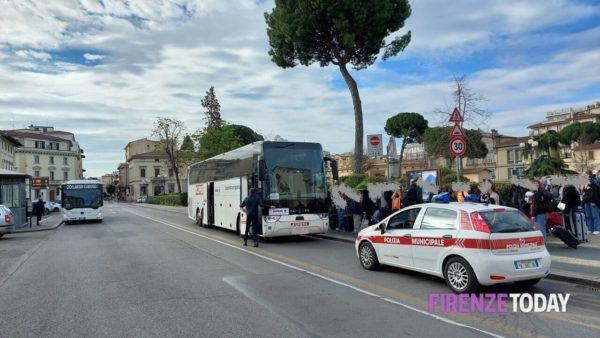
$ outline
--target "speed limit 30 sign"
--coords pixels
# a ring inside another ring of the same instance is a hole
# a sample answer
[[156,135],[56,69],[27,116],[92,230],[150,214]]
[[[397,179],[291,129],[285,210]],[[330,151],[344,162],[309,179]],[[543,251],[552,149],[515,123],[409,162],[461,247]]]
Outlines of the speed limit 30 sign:
[[453,155],[457,156],[461,156],[465,153],[466,149],[466,144],[463,138],[459,137],[454,137],[456,138],[452,138],[449,144],[450,151]]

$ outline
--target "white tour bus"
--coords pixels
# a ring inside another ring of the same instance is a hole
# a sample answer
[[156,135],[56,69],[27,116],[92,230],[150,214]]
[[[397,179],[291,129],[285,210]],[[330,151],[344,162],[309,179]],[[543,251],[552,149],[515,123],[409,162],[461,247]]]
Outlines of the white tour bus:
[[102,185],[99,180],[71,180],[61,185],[61,201],[63,220],[67,224],[75,221],[96,220],[101,222],[103,218],[102,211],[103,202]]
[[326,161],[331,162],[332,176],[337,181],[337,165],[334,159],[324,157],[321,145],[317,143],[259,141],[191,165],[188,169],[188,217],[201,226],[214,226],[232,230],[239,234],[244,235],[246,224],[246,215],[240,208],[240,204],[247,195],[251,187],[257,187],[265,205],[276,205],[276,209],[261,209],[259,235],[265,237],[286,236],[290,235],[324,233],[328,231],[329,224],[328,213],[330,202],[326,179]]

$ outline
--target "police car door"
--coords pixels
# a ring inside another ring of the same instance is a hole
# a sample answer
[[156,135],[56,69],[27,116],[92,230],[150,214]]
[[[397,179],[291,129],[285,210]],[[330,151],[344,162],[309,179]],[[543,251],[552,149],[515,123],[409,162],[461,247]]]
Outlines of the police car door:
[[406,208],[390,218],[386,226],[385,231],[379,243],[380,260],[384,263],[397,266],[406,267],[413,267],[413,262],[411,244],[411,238],[413,234],[413,227],[417,220],[421,209],[420,207]]
[[415,228],[412,239],[412,249],[414,265],[416,269],[432,272],[441,272],[441,258],[456,238],[458,231],[458,217],[459,213],[454,209],[441,206],[429,206],[424,211],[419,223]]

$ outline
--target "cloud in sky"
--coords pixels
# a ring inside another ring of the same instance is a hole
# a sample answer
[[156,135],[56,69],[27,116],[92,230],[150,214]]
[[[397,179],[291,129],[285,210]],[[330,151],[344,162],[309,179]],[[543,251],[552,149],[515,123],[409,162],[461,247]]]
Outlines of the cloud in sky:
[[[123,147],[131,140],[149,136],[155,119],[160,116],[177,118],[185,122],[188,133],[203,127],[201,99],[210,86],[214,86],[221,105],[222,117],[228,122],[247,125],[263,135],[280,135],[288,140],[317,141],[333,153],[351,151],[354,143],[353,109],[349,92],[337,68],[312,66],[280,69],[270,61],[263,13],[272,10],[273,1],[132,0],[128,1],[59,0],[50,2],[26,1],[0,3],[0,100],[0,119],[15,121],[16,128],[39,122],[74,132],[86,152],[84,164],[88,174],[98,176],[114,170],[123,159]],[[484,129],[493,126],[502,133],[520,136],[528,134],[525,126],[541,120],[548,111],[600,101],[600,24],[600,7],[594,1],[490,1],[460,0],[449,2],[422,0],[410,2],[413,10],[404,30],[411,29],[414,38],[404,53],[386,62],[379,61],[367,70],[351,71],[358,82],[363,105],[365,134],[382,133],[386,119],[401,111],[421,112],[432,123],[437,120],[433,110],[452,106],[450,81],[454,75],[466,74],[471,86],[489,99],[482,105],[493,114]]]

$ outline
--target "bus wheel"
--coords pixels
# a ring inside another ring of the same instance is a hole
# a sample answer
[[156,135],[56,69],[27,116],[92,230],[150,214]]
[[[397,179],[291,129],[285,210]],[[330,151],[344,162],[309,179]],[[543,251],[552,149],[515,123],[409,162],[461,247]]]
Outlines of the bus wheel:
[[236,234],[239,236],[241,236],[240,225],[240,218],[239,213],[237,218],[236,225]]
[[201,216],[199,209],[196,214],[196,223],[199,227],[203,227],[202,214]]

